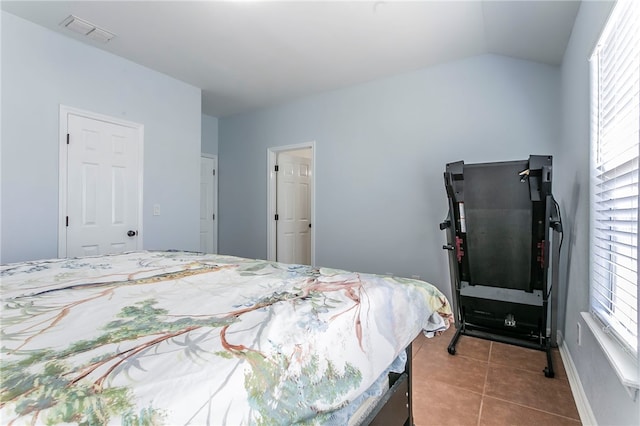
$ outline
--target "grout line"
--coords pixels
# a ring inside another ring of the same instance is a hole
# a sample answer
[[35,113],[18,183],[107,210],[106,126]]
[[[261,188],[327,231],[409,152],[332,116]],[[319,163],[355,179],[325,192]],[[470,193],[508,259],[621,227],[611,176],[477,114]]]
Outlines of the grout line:
[[[514,365],[508,362],[493,362],[494,365],[516,370],[523,372],[534,373],[543,373],[544,370],[541,366],[539,369],[535,369],[532,367],[522,367],[519,365]],[[556,370],[556,374],[552,380],[556,379],[562,381],[568,382],[568,379],[564,373],[561,377]],[[546,358],[544,362],[546,363]]]
[[[527,368],[522,366],[518,364],[513,364],[509,362],[504,361],[502,362],[491,362],[495,365],[512,369],[525,372],[534,373],[544,372],[544,368],[535,369],[532,367]],[[546,354],[542,351],[535,349],[525,348],[514,345],[506,344],[510,347],[512,346],[516,348],[524,350],[529,351],[530,354],[540,354],[542,358],[541,365],[546,365]],[[568,383],[568,378],[566,372],[566,368],[564,368],[565,373],[560,376],[557,368],[556,373],[553,379],[556,379],[560,381],[564,381]],[[491,341],[490,352],[492,347],[494,342]],[[554,361],[554,365],[556,364]]]
[[[539,374],[535,371],[521,368],[505,363],[496,363],[491,361],[492,359],[493,346],[495,342],[489,340],[489,351],[487,361],[482,361],[478,358],[468,357],[464,355],[457,354],[455,355],[476,362],[481,362],[486,365],[485,379],[481,393],[465,388],[453,385],[445,381],[441,384],[476,394],[481,396],[479,409],[476,426],[480,426],[485,402],[488,397],[508,404],[513,404],[519,407],[532,410],[562,419],[565,419],[580,424],[582,419],[571,417],[520,403],[487,394],[489,369],[492,365],[501,368],[509,368],[515,370],[518,375]],[[561,384],[564,380],[570,385],[568,377],[556,377]],[[572,396],[575,404],[575,397]]]
[[[491,398],[519,406],[525,408],[534,410],[551,415],[580,422],[581,420],[559,414],[516,402],[511,400],[501,398],[494,396],[490,396],[486,394],[486,388],[488,377],[488,369],[487,372],[487,379],[485,379],[485,386],[483,390],[483,394],[482,398],[481,407],[484,402],[485,398]],[[531,370],[515,367],[506,363],[505,364],[497,363],[496,366],[500,366],[502,368],[510,368],[516,370],[518,375],[535,374],[540,374]],[[494,342],[491,342],[489,353],[489,360],[491,360],[491,356]],[[491,365],[491,361],[487,364]]]
[[[463,391],[469,392],[480,396],[480,403],[477,418],[476,426],[482,425],[482,417],[484,409],[484,404],[488,398],[508,404],[513,404],[519,407],[532,410],[559,418],[556,420],[565,419],[580,425],[581,418],[575,418],[516,402],[511,400],[489,395],[487,394],[488,382],[489,368],[493,366],[500,368],[512,369],[519,375],[523,375],[540,374],[535,371],[527,369],[523,369],[506,363],[499,363],[492,362],[493,348],[495,342],[489,340],[489,349],[488,356],[485,362],[478,358],[474,358],[459,354],[454,355],[457,357],[465,358],[469,361],[480,362],[486,366],[485,378],[482,389],[480,392],[457,386],[445,381],[435,380],[445,386],[459,389]],[[429,347],[425,344],[418,350],[420,351],[423,349],[428,352],[434,348],[433,346]],[[563,379],[568,382],[568,378],[555,377],[562,383]],[[488,423],[492,420],[488,418]],[[575,404],[575,396],[573,399]],[[442,351],[442,348],[437,349]]]
[[487,361],[486,366],[487,366],[482,394],[478,416],[477,426],[480,426],[484,401],[486,394],[486,390],[488,378],[489,369],[490,365],[491,354],[493,343],[494,342],[490,341],[489,352]]
[[529,409],[547,414],[578,422],[582,420],[552,412],[526,405],[511,400],[500,398],[501,397],[491,396],[487,395],[487,397],[511,404],[516,405],[520,407]]
[[481,422],[482,411],[484,400],[484,395],[481,399],[480,404],[480,406],[478,414],[477,426],[480,426]]

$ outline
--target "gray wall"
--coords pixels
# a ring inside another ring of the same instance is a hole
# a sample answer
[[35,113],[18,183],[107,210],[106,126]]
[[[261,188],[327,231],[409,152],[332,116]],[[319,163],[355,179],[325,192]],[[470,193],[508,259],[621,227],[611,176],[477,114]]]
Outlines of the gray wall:
[[210,154],[214,155],[218,154],[218,129],[219,125],[218,118],[214,117],[204,114],[202,114],[202,121],[201,125],[202,131],[202,142],[201,149],[202,153]]
[[[555,167],[556,197],[561,205],[565,231],[564,250],[560,272],[563,282],[567,282],[566,325],[564,329],[565,343],[575,364],[586,395],[598,423],[604,425],[640,425],[640,407],[638,402],[633,402],[620,383],[598,344],[580,316],[580,312],[589,310],[589,157],[590,150],[589,75],[588,60],[612,6],[611,2],[599,2],[587,1],[582,2],[564,58],[561,70],[562,78],[562,106],[563,122],[561,143],[557,162],[561,167]],[[577,345],[577,322],[582,323],[582,345]]]
[[[57,256],[58,218],[58,150],[59,104],[71,106],[144,124],[144,247],[151,248],[199,249],[199,159],[201,148],[201,93],[199,89],[100,50],[55,33],[10,14],[1,12],[2,112],[1,258],[1,263]],[[161,216],[152,216],[152,205],[161,204]]]
[[268,147],[316,141],[316,264],[359,271],[409,276],[418,275],[450,294],[446,254],[441,248],[446,236],[437,226],[447,214],[446,196],[443,185],[443,171],[447,162],[463,160],[467,163],[524,159],[531,154],[554,154],[560,131],[560,72],[558,68],[494,55],[484,55],[315,96],[281,106],[243,115],[220,119],[219,153],[221,178],[219,182],[220,252],[249,257],[266,258],[266,214],[266,155]]

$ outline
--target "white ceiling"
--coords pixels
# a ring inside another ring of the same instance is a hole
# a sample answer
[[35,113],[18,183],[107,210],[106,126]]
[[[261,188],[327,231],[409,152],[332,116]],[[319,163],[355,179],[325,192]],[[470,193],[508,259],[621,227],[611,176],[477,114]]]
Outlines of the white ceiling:
[[[202,109],[205,114],[222,117],[314,94],[483,53],[495,53],[555,65],[560,64],[580,4],[578,0],[522,1],[379,1],[287,1],[3,1],[2,9],[60,33],[202,88]],[[70,13],[116,34],[115,38],[105,45],[73,33],[59,25]]]

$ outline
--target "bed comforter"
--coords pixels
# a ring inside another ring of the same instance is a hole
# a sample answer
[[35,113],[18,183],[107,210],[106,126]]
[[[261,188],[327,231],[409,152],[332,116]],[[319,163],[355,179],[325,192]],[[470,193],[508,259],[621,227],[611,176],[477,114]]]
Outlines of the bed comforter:
[[1,329],[2,333],[0,418],[3,423],[166,424],[254,424],[333,423],[336,413],[364,392],[422,330],[434,334],[447,328],[452,315],[448,301],[436,288],[422,281],[224,256],[182,252],[134,252],[116,255],[10,264],[0,267],[2,295]]

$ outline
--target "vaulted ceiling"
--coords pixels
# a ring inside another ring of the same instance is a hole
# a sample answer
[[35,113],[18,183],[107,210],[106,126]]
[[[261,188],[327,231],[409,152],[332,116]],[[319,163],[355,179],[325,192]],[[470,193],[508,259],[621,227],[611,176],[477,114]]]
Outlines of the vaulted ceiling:
[[[580,4],[578,0],[534,1],[519,0],[503,1],[335,1],[4,1],[0,2],[3,10],[67,36],[107,51],[201,88],[203,113],[220,117],[234,114],[429,66],[484,53],[493,53],[555,65],[561,62]],[[70,15],[75,15],[115,34],[115,38],[105,44],[91,40],[60,25]]]

